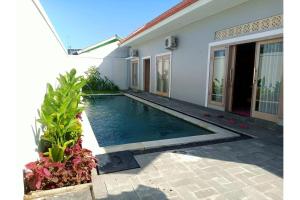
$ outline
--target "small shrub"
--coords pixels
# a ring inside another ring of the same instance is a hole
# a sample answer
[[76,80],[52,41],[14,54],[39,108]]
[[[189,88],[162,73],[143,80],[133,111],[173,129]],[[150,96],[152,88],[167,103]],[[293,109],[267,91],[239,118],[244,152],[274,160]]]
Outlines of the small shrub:
[[87,72],[85,72],[86,76],[86,84],[83,88],[83,91],[86,93],[96,92],[107,91],[118,91],[119,89],[117,85],[116,85],[110,80],[105,76],[102,78],[100,73],[95,66],[93,66],[89,68]]
[[82,127],[80,122],[81,118],[81,112],[85,109],[81,104],[83,93],[81,92],[82,88],[86,83],[82,76],[76,76],[76,70],[74,69],[64,75],[60,75],[57,79],[59,82],[59,86],[54,89],[49,83],[47,86],[47,91],[45,95],[43,103],[39,112],[39,117],[38,121],[42,126],[43,133],[39,142],[39,148],[41,151],[39,155],[40,159],[37,161],[28,163],[25,167],[29,170],[24,175],[25,192],[27,193],[31,191],[52,189],[57,188],[91,182],[91,170],[96,167],[96,160],[91,151],[83,148],[82,149],[81,140]]
[[81,89],[86,83],[82,76],[76,77],[76,71],[77,70],[73,69],[64,75],[60,75],[57,79],[59,82],[59,86],[54,89],[51,84],[47,84],[47,91],[45,95],[43,103],[39,112],[39,117],[38,122],[40,122],[43,128],[43,134],[41,137],[40,143],[41,149],[45,154],[49,156],[51,160],[57,162],[61,162],[67,158],[64,154],[64,150],[68,147],[74,145],[80,137],[82,132],[81,124],[77,117],[79,113],[83,112],[84,107],[80,105],[82,96]]
[[81,140],[77,140],[79,141],[73,146],[66,149],[65,152],[66,156],[71,158],[64,162],[53,162],[47,157],[40,153],[40,158],[38,161],[27,163],[26,168],[30,171],[25,174],[24,182],[25,184],[25,192],[27,193],[31,191],[40,190],[45,190],[86,183],[91,183],[91,170],[96,167],[96,158],[93,156],[91,151],[83,148],[81,148]]

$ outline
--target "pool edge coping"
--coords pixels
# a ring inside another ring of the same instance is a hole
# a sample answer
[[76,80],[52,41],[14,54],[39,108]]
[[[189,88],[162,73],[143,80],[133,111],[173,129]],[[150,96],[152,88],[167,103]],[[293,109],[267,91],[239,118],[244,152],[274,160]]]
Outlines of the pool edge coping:
[[83,96],[117,96],[124,95],[124,93],[123,92],[119,92],[117,93],[104,93],[100,94],[102,93],[96,94],[98,93],[90,94],[86,94]]

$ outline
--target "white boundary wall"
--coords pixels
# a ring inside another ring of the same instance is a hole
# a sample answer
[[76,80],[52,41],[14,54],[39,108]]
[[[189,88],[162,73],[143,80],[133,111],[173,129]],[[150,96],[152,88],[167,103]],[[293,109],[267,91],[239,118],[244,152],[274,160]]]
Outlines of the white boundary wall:
[[[72,66],[69,61],[67,53],[53,28],[44,11],[38,1],[34,0],[21,0],[17,2],[17,90],[17,159],[18,161],[17,165],[18,171],[13,173],[17,173],[17,190],[16,192],[19,196],[23,195],[23,190],[22,169],[24,168],[24,164],[35,160],[39,157],[35,150],[36,147],[34,134],[35,128],[35,120],[38,116],[37,109],[39,109],[44,97],[47,82],[57,86],[56,76],[57,77],[59,73],[63,73],[70,70]],[[9,84],[4,87],[9,87]]]
[[[22,197],[23,193],[23,177],[22,170],[26,163],[37,160],[38,156],[36,149],[37,147],[35,142],[37,138],[35,136],[36,132],[42,133],[39,127],[36,127],[35,121],[38,117],[37,111],[40,107],[46,91],[46,85],[48,82],[57,87],[57,82],[56,78],[59,73],[64,73],[72,68],[76,68],[78,73],[81,74],[88,69],[89,66],[94,65],[101,68],[100,71],[123,89],[127,89],[127,69],[126,60],[122,57],[127,57],[127,48],[119,48],[116,52],[117,43],[113,43],[99,50],[103,52],[96,51],[76,57],[68,55],[54,28],[38,0],[21,0],[17,2],[17,97],[17,161],[17,177],[16,192],[17,196]],[[112,68],[107,68],[112,65]]]
[[37,1],[28,0],[18,1],[17,20],[17,126],[18,158],[21,165],[37,158],[37,154],[34,154],[35,147],[33,129],[35,125],[35,119],[37,116],[37,110],[40,106],[43,100],[46,89],[47,82],[56,85],[56,78],[59,74],[71,69],[70,65],[68,63],[68,58],[65,50],[58,39],[49,27],[46,21],[41,14],[42,10]]
[[72,65],[79,71],[83,73],[91,66],[95,66],[101,74],[103,76],[105,76],[112,81],[122,89],[128,89],[127,82],[127,62],[125,59],[127,56],[128,52],[126,47],[122,47],[118,48],[118,41],[112,43],[94,50],[78,55],[70,55],[69,57]]

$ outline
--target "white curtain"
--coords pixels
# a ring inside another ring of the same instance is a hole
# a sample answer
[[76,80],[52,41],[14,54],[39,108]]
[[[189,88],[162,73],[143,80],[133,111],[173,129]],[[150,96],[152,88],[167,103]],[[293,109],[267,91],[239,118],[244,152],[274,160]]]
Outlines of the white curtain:
[[168,55],[164,55],[166,56],[158,56],[156,62],[157,66],[156,73],[157,82],[157,86],[156,88],[158,92],[164,93],[168,93],[169,91],[169,79],[170,61],[170,56]]
[[225,50],[218,50],[214,52],[213,68],[212,83],[212,92],[211,99],[212,101],[221,102],[223,101],[224,80],[225,72],[226,59],[225,54]]
[[277,43],[262,44],[260,47],[259,61],[258,68],[256,99],[255,110],[260,112],[272,114],[277,115],[279,107],[280,91],[282,79],[283,67],[283,42],[275,42]]
[[133,87],[137,87],[138,83],[137,85],[138,80],[137,82],[138,78],[138,74],[137,71],[138,63],[136,62],[132,62],[132,85]]

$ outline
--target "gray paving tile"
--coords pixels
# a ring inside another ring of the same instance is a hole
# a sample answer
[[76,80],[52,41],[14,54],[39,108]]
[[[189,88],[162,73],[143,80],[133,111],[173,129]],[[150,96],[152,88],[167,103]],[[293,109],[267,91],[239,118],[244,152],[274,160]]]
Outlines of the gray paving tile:
[[205,198],[216,195],[217,194],[219,193],[214,189],[210,188],[209,188],[207,189],[206,189],[195,192],[195,195],[199,198]]
[[[260,126],[255,122],[248,121],[255,129],[246,131],[250,131],[259,136],[255,139],[245,140],[202,146],[197,146],[181,149],[137,155],[135,157],[141,167],[140,169],[131,170],[98,176],[93,173],[93,184],[97,199],[168,199],[178,200],[209,199],[222,200],[247,199],[251,200],[262,199],[282,199],[283,193],[283,149],[281,144],[275,140],[279,138],[276,132],[280,130],[277,126],[271,130],[267,127]],[[171,106],[175,105],[176,109],[181,109],[194,114],[198,111],[203,113],[203,109],[194,105],[189,105],[179,102],[168,102],[163,97],[160,101]],[[270,142],[267,137],[275,137]],[[146,96],[155,100],[156,97]],[[179,108],[182,104],[186,108]],[[204,108],[205,112],[211,111]],[[239,119],[242,121],[249,119]]]

